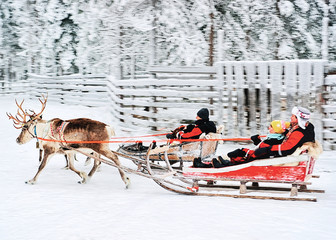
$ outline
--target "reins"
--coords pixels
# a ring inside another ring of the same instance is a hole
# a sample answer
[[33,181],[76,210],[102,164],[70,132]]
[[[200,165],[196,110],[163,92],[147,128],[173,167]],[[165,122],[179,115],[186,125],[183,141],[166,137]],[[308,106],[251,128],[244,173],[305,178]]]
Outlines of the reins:
[[[34,127],[34,134],[28,131],[33,137],[41,141],[52,142],[66,143],[75,144],[89,144],[112,143],[133,143],[146,142],[150,143],[154,141],[162,143],[162,142],[166,143],[168,141],[175,141],[180,143],[185,142],[200,142],[223,141],[227,141],[238,142],[251,141],[251,139],[249,138],[237,137],[239,138],[219,138],[209,139],[205,138],[199,139],[159,139],[155,140],[151,139],[141,139],[143,138],[147,138],[160,136],[164,136],[168,133],[153,134],[128,137],[113,137],[108,141],[95,140],[85,141],[69,141],[65,140],[64,135],[64,131],[69,122],[64,121],[56,130],[56,133],[53,129],[51,123],[49,121],[45,125],[49,127],[51,134],[51,139],[45,138],[48,134],[42,137],[37,136],[36,128],[37,124]],[[54,137],[57,132],[59,136],[59,140]],[[45,130],[44,128],[44,132],[46,132]]]
[[[170,141],[166,139],[154,140],[138,140],[140,139],[134,140],[118,140],[102,141],[98,140],[84,141],[69,141],[63,140],[49,139],[37,137],[38,140],[52,142],[68,143],[77,144],[81,144],[79,143],[86,144],[109,143],[128,143],[151,142],[155,141],[156,142],[165,142]],[[176,142],[204,142],[209,141],[231,141],[235,142],[246,141],[251,141],[251,139],[249,138],[218,138],[216,139],[176,139]],[[119,137],[121,138],[115,137],[117,138],[112,138],[115,139],[134,138],[136,137]],[[141,136],[144,137],[148,137],[146,136]]]

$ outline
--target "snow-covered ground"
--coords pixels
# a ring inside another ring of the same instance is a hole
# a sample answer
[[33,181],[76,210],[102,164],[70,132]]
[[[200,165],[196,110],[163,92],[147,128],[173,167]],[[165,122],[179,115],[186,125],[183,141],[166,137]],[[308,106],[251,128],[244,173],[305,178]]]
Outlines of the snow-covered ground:
[[[336,239],[335,223],[336,219],[336,168],[335,151],[324,152],[316,164],[314,173],[321,178],[313,179],[311,188],[327,190],[324,194],[317,194],[318,202],[300,202],[227,198],[223,197],[203,197],[179,195],[162,189],[151,180],[135,175],[128,174],[132,182],[131,188],[126,190],[116,169],[103,164],[101,172],[97,172],[88,184],[78,184],[79,177],[73,172],[61,169],[66,165],[63,156],[55,156],[48,164],[40,176],[36,185],[28,185],[24,183],[33,177],[38,167],[38,152],[33,141],[25,145],[17,145],[15,140],[20,131],[15,129],[6,116],[6,112],[17,113],[13,97],[0,96],[1,111],[0,118],[1,151],[0,184],[0,240],[7,240],[47,240],[108,240],[112,239],[123,240],[151,240],[180,239],[187,240],[210,239],[267,239],[306,240],[314,239],[318,240]],[[88,117],[114,125],[118,135],[135,136],[149,133],[143,132],[122,132],[110,118],[105,108],[97,109],[59,105],[49,102],[43,116],[46,119],[57,117],[67,119],[81,117]],[[78,169],[88,171],[91,166],[84,166],[85,157],[81,156],[75,164]],[[25,103],[26,108],[39,110],[40,106],[37,100]],[[237,145],[221,145],[220,152],[235,149]],[[123,164],[131,166],[129,160],[121,159]],[[117,145],[111,145],[111,149],[116,149]]]

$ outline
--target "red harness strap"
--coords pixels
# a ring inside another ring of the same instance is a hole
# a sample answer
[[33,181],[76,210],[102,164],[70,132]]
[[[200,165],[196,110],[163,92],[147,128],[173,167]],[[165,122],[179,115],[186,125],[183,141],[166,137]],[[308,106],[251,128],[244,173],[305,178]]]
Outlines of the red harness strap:
[[52,126],[52,123],[50,123],[50,128],[52,137],[55,137],[54,134]]
[[[64,136],[64,131],[65,127],[70,123],[68,122],[62,122],[62,124],[56,129],[56,133],[57,131],[59,135],[59,140],[61,140],[65,141]],[[52,124],[53,123],[50,123],[50,128],[52,137],[56,138],[55,137],[53,129]]]
[[65,127],[70,123],[68,122],[62,122],[62,123],[57,129],[57,130],[59,134],[59,139],[65,141],[64,136],[64,131]]

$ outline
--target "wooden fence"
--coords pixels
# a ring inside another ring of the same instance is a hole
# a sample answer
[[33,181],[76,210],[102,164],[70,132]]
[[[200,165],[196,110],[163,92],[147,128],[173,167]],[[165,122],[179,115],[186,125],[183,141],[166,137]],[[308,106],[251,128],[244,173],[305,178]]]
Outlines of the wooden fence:
[[18,95],[24,94],[24,90],[30,87],[29,81],[26,80],[16,81],[0,80],[0,94],[3,95],[15,95],[20,94]]
[[74,105],[81,105],[91,107],[96,107],[101,106],[109,101],[109,94],[107,86],[108,84],[108,80],[105,75],[72,75],[68,76],[50,77],[30,74],[29,77],[29,86],[34,97],[39,96],[44,93],[48,93],[48,97],[49,101],[54,101],[59,102],[63,104]]
[[172,129],[182,123],[187,123],[195,119],[197,110],[203,107],[211,109],[211,118],[219,124],[224,124],[226,128],[225,135],[234,137],[243,136],[249,136],[256,133],[266,133],[268,124],[275,119],[290,119],[292,107],[298,105],[309,108],[313,112],[312,121],[316,128],[317,138],[322,140],[322,113],[323,97],[322,93],[327,62],[319,60],[295,60],[297,61],[223,62],[218,62],[215,67],[186,68],[180,67],[150,67],[149,71],[153,76],[148,79],[122,80],[111,79],[111,96],[115,105],[113,115],[132,126]]
[[315,124],[318,139],[322,140],[322,129],[321,120],[322,91],[327,62],[319,60],[298,60],[292,61],[289,60],[285,61],[279,61],[227,62],[219,62],[217,68],[217,78],[219,86],[218,121],[226,123],[229,135],[240,136],[245,136],[254,132],[266,131],[268,124],[275,119],[280,119],[289,120],[292,108],[297,105],[305,107],[309,109],[313,112],[312,119]]
[[[112,117],[119,120],[121,126],[151,130],[161,130],[167,132],[182,124],[192,123],[195,119],[197,111],[203,107],[209,108],[211,112],[210,118],[218,124],[224,124],[226,128],[224,135],[232,137],[248,136],[258,133],[266,133],[268,124],[274,119],[285,119],[289,120],[292,107],[298,105],[309,108],[313,114],[311,121],[315,124],[317,138],[323,141],[325,149],[336,149],[336,79],[331,76],[325,77],[326,62],[319,60],[299,60],[294,61],[242,62],[219,62],[213,67],[150,67],[148,70],[149,78],[120,80],[111,76],[107,77],[103,75],[87,76],[76,75],[57,77],[50,77],[30,75],[27,81],[22,82],[21,91],[25,92],[28,88],[34,98],[42,93],[48,92],[50,100],[72,105],[82,105],[92,107],[109,106]],[[20,88],[12,84],[10,88],[3,87],[1,92],[9,94],[20,94]]]
[[323,136],[323,145],[325,150],[336,150],[336,75],[328,75],[325,79],[324,84],[323,95],[323,99],[324,101],[322,106],[322,110],[323,116],[322,114]]

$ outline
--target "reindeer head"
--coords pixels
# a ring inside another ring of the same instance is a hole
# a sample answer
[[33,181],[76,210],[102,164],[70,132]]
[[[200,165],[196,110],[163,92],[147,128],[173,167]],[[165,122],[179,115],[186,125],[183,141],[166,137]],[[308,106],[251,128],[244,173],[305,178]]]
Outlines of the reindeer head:
[[[41,115],[45,108],[47,100],[47,98],[42,95],[43,99],[43,102],[40,98],[39,101],[41,102],[42,106],[40,113],[36,114],[33,110],[29,110],[31,113],[30,115],[27,111],[27,110],[23,110],[22,106],[24,101],[23,99],[20,105],[16,100],[15,100],[17,107],[18,105],[18,110],[16,115],[15,117],[11,114],[7,113],[8,118],[13,120],[14,124],[12,125],[17,129],[22,129],[20,134],[16,140],[17,144],[24,144],[26,143],[35,137],[36,137],[34,129],[39,120],[41,120]],[[26,118],[29,117],[29,119]]]

